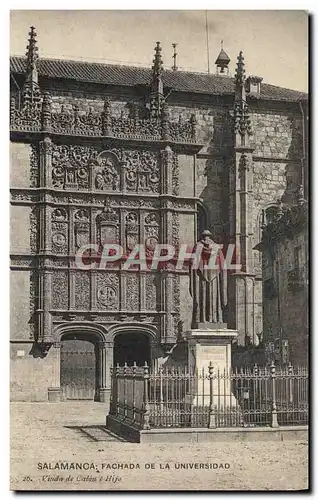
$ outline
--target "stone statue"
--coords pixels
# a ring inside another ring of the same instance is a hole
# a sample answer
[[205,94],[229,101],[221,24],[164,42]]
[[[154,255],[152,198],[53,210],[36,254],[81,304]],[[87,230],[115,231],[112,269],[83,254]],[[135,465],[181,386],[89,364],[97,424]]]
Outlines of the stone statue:
[[[189,267],[190,279],[190,293],[193,300],[192,329],[203,328],[215,328],[216,324],[222,324],[222,328],[226,328],[223,322],[224,320],[223,314],[227,301],[227,282],[226,269],[223,269],[223,254],[220,249],[217,251],[216,243],[212,240],[210,231],[206,230],[201,234],[201,239],[196,245],[195,250],[201,251],[200,258],[196,267],[193,259]],[[209,263],[212,252],[213,268],[205,269]]]

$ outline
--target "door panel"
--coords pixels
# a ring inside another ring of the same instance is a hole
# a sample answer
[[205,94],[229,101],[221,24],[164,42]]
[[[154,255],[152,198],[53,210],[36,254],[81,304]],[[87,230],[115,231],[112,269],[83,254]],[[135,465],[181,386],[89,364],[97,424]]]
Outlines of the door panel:
[[95,347],[93,343],[85,340],[63,340],[61,344],[61,391],[63,400],[94,400],[96,384],[96,362]]

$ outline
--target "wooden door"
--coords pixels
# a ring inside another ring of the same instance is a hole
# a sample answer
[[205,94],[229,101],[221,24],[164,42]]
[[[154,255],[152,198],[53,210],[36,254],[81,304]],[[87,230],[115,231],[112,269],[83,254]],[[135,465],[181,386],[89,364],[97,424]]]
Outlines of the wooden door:
[[93,343],[85,340],[63,340],[61,344],[61,391],[63,400],[93,400],[95,395],[96,383],[96,358],[95,347]]

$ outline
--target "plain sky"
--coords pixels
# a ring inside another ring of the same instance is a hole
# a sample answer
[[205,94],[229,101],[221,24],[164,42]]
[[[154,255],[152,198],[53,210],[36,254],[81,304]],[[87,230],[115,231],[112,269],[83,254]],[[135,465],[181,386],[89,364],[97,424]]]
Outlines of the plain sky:
[[[164,67],[172,67],[172,43],[177,42],[177,64],[179,68],[202,72],[207,72],[206,11],[178,10],[134,10],[77,10],[12,10],[10,26],[10,53],[16,55],[24,55],[30,26],[35,25],[38,35],[40,57],[75,59],[120,64],[151,66],[156,41],[161,41]],[[237,54],[242,49],[245,59],[247,74],[262,76],[263,82],[307,92],[308,78],[308,16],[306,11],[296,10],[258,10],[224,11],[210,10],[208,14],[209,51],[211,72],[215,71],[215,60],[220,50],[220,41],[224,39],[224,48],[231,60],[230,69],[234,75]]]

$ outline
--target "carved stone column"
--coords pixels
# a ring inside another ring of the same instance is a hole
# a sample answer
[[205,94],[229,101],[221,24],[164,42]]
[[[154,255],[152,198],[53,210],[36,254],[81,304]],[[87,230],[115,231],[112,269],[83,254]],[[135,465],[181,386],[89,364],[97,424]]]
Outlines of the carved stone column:
[[253,233],[253,219],[250,214],[253,207],[252,193],[253,189],[253,170],[252,161],[253,145],[251,140],[252,130],[248,107],[246,100],[244,59],[241,52],[238,57],[236,75],[235,99],[233,115],[234,121],[234,156],[229,178],[229,185],[230,211],[229,215],[230,227],[230,238],[240,256],[241,271],[229,275],[228,286],[228,327],[238,330],[238,344],[244,345],[248,336],[253,344],[256,340],[255,323],[255,277],[253,265],[252,239]]
[[99,402],[108,402],[111,388],[111,384],[110,369],[113,363],[113,342],[108,342],[102,341],[98,343],[99,351],[99,358],[98,362],[99,366],[98,378],[99,384]]
[[49,355],[52,361],[52,385],[48,389],[48,401],[53,402],[59,402],[61,393],[60,382],[60,356],[61,342],[55,342],[52,346],[50,350],[48,355]]
[[166,146],[164,150],[161,151],[161,180],[162,178],[161,190],[162,194],[172,194],[173,187],[173,183],[172,179],[173,177],[173,152],[170,146]]
[[39,143],[40,147],[40,162],[39,177],[39,181],[40,187],[45,187],[49,186],[51,182],[52,158],[52,143],[51,138],[47,136]]
[[50,311],[51,309],[52,283],[52,271],[46,268],[46,259],[39,262],[38,281],[38,300],[36,312],[37,322],[37,342],[50,343],[52,342],[52,320]]

